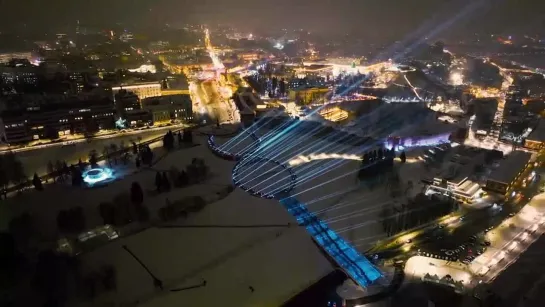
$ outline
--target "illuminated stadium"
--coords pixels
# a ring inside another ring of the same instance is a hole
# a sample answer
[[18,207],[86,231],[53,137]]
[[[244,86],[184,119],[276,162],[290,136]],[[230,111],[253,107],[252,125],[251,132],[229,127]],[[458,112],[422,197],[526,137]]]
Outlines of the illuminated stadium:
[[233,184],[254,196],[277,199],[298,222],[305,227],[314,240],[356,284],[368,290],[370,286],[384,284],[387,276],[362,255],[375,241],[385,236],[379,222],[381,209],[392,202],[390,197],[361,187],[366,184],[358,179],[363,154],[381,147],[403,149],[412,147],[427,146],[448,142],[448,134],[418,137],[405,137],[407,132],[414,131],[419,122],[428,116],[414,106],[379,108],[357,119],[358,134],[333,129],[312,121],[272,118],[266,117],[229,140],[218,144],[213,136],[209,137],[208,145],[215,154],[225,159],[237,161],[232,173]]

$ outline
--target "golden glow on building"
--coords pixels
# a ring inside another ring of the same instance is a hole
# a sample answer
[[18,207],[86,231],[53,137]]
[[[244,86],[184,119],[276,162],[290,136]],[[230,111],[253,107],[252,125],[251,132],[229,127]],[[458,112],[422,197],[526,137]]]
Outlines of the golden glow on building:
[[296,89],[289,90],[288,95],[289,99],[293,100],[297,103],[304,104],[309,104],[324,99],[330,90],[327,88],[302,88]]
[[337,122],[344,120],[348,118],[348,112],[339,108],[340,107],[334,106],[336,107],[328,107],[324,108],[319,112],[322,117],[328,121]]

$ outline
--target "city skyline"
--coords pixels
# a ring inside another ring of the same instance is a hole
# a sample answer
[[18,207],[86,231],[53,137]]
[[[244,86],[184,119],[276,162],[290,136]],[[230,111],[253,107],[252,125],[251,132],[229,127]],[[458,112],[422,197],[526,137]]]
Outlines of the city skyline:
[[[513,0],[488,1],[449,1],[417,0],[413,1],[389,0],[385,1],[369,0],[355,3],[349,0],[331,1],[317,1],[301,0],[296,2],[284,0],[270,1],[235,0],[230,2],[215,0],[197,2],[166,0],[133,3],[125,0],[111,2],[102,0],[90,2],[58,0],[51,3],[33,0],[25,1],[4,0],[0,24],[3,29],[35,32],[39,30],[75,25],[78,19],[83,24],[90,24],[100,26],[111,26],[117,23],[142,26],[160,26],[166,23],[174,24],[191,23],[223,23],[250,30],[261,29],[304,28],[305,30],[332,34],[353,33],[366,37],[380,39],[380,37],[401,38],[428,22],[440,27],[441,22],[454,17],[457,12],[464,12],[455,22],[444,29],[442,35],[460,36],[475,32],[493,33],[508,35],[515,35],[533,31],[542,26],[544,21],[542,17],[545,10],[545,5],[542,1],[532,0],[517,1]],[[469,5],[475,6],[469,10],[463,11]]]

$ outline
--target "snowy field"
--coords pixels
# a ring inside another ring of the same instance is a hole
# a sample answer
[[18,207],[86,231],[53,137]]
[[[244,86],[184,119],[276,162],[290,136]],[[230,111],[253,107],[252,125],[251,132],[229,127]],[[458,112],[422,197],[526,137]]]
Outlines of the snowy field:
[[[233,306],[278,306],[331,272],[333,268],[312,240],[304,228],[295,226],[297,221],[276,201],[256,198],[238,188],[225,198],[210,204],[198,213],[192,213],[184,221],[178,221],[182,225],[261,225],[266,224],[295,225],[291,227],[259,228],[203,228],[165,229],[151,228],[137,234],[118,239],[94,250],[80,255],[81,266],[90,272],[104,265],[115,265],[117,276],[117,290],[115,294],[101,292],[93,302],[73,298],[69,306],[212,306],[216,305]],[[166,204],[188,196],[211,195],[231,184],[231,173],[234,163],[222,160],[214,156],[205,145],[171,153],[155,165],[153,170],[144,170],[100,188],[76,188],[60,184],[46,185],[43,192],[29,191],[19,196],[3,201],[2,211],[4,229],[11,216],[27,211],[37,218],[36,225],[43,239],[53,245],[59,234],[57,230],[56,219],[58,211],[81,205],[86,217],[86,227],[90,229],[101,224],[98,205],[130,190],[130,185],[135,181],[140,182],[145,194],[144,205],[150,209],[152,221],[157,219],[157,210]],[[155,170],[167,171],[173,166],[182,169],[195,157],[204,158],[212,173],[212,177],[205,183],[154,195]],[[163,283],[165,291],[156,290],[149,275],[121,246],[127,245]],[[204,287],[186,291],[174,292],[168,290],[200,285],[204,280],[208,283]],[[205,137],[194,137],[201,145],[206,143]],[[163,149],[156,148],[156,156]]]
[[[118,282],[116,295],[102,294],[92,302],[72,302],[69,306],[172,306],[176,305],[201,306],[225,305],[230,306],[278,306],[332,271],[332,267],[313,242],[304,228],[295,226],[287,228],[257,228],[243,229],[221,228],[149,229],[138,234],[119,239],[91,252],[81,255],[83,267],[92,270],[106,264],[113,264],[117,269]],[[2,207],[5,228],[10,217],[26,210],[39,217],[37,224],[45,240],[53,240],[58,237],[56,218],[59,210],[77,206],[83,206],[88,229],[102,224],[97,207],[101,202],[108,201],[121,193],[128,193],[132,182],[136,181],[140,183],[146,195],[144,203],[150,210],[152,220],[157,218],[157,212],[168,200],[172,202],[188,196],[210,195],[232,183],[231,173],[235,164],[215,157],[206,146],[205,136],[195,136],[195,141],[203,145],[169,154],[149,171],[141,171],[101,188],[82,189],[61,185],[47,185],[43,192],[32,191],[6,201]],[[356,180],[360,161],[352,159],[328,159],[328,154],[352,152],[362,148],[324,141],[315,137],[296,134],[278,143],[261,141],[265,149],[261,154],[286,166],[292,159],[314,153],[326,154],[291,168],[297,176],[297,185],[292,193],[342,236],[363,252],[384,235],[379,216],[383,207],[404,200],[391,197],[386,188],[380,185],[372,189]],[[230,195],[205,207],[202,211],[189,215],[182,223],[186,225],[223,225],[296,224],[295,220],[277,201],[253,197],[239,188]],[[203,158],[213,174],[206,183],[153,196],[155,170],[168,171],[171,167],[184,168],[195,157]],[[242,173],[246,173],[249,184],[257,190],[281,188],[288,183],[289,172],[276,170],[274,164],[264,168],[249,165]],[[160,291],[155,289],[151,278],[139,264],[123,249],[123,245],[128,246],[163,283],[166,290]],[[396,161],[403,182],[408,180],[419,181],[416,177],[422,166],[418,163],[401,164]],[[206,280],[206,287],[171,293],[167,290],[199,285]],[[262,137],[268,132],[263,131],[258,135]]]
[[[278,306],[333,270],[303,228],[293,227],[289,228],[222,229],[152,229],[126,239],[118,240],[97,251],[84,255],[84,260],[89,269],[108,263],[115,264],[118,274],[118,289],[115,297],[104,295],[92,304],[77,304],[73,306],[105,305],[113,301],[122,302],[127,306],[260,306]],[[198,225],[215,224],[284,224],[295,221],[276,201],[253,198],[238,188],[227,198],[206,208],[196,215],[191,215],[185,223]],[[159,291],[154,288],[151,278],[126,251],[122,249],[122,245],[127,245],[150,269],[163,282],[165,289],[189,287],[206,281],[206,287],[180,292]],[[256,290],[251,293],[250,286]]]
[[[304,134],[295,134],[272,141],[268,141],[271,137],[268,130],[262,129],[256,133],[262,138],[261,147],[255,154],[278,162],[290,167],[297,177],[297,184],[291,194],[307,205],[309,209],[347,240],[351,242],[360,252],[364,252],[380,239],[385,238],[380,215],[386,206],[400,205],[423,189],[419,181],[427,175],[422,163],[414,159],[402,165],[397,159],[394,167],[400,176],[399,189],[403,195],[392,198],[390,188],[381,183],[370,189],[367,182],[361,182],[357,177],[363,148],[376,149],[376,146],[361,146],[345,145],[354,143],[354,139],[341,144],[327,140]],[[268,193],[277,192],[288,187],[290,180],[290,173],[282,170],[278,167],[274,168],[270,162],[250,164],[242,162],[238,177],[243,179],[245,187],[249,187],[257,192]],[[408,153],[409,157],[418,153]],[[410,180],[413,188],[408,188]],[[250,136],[243,139],[249,142]]]
[[[57,237],[56,217],[59,210],[66,209],[77,206],[81,206],[85,213],[88,228],[92,228],[102,223],[98,210],[98,206],[101,202],[110,201],[119,194],[129,193],[131,184],[136,181],[140,184],[146,195],[144,203],[150,209],[150,213],[154,214],[158,208],[164,206],[167,198],[173,202],[182,197],[207,194],[222,189],[231,182],[230,170],[233,164],[219,159],[212,155],[205,145],[201,145],[193,148],[185,149],[169,154],[161,160],[150,170],[143,169],[135,174],[125,176],[121,174],[137,171],[132,160],[127,167],[113,167],[119,180],[102,187],[88,188],[75,188],[67,184],[45,184],[44,191],[40,192],[32,190],[2,201],[4,206],[0,206],[2,217],[0,226],[5,229],[10,219],[26,211],[31,213],[38,221],[41,233],[45,238],[52,239]],[[194,157],[204,158],[212,173],[211,177],[205,184],[192,186],[180,189],[174,189],[170,192],[154,195],[156,170],[167,171],[174,166],[180,170],[185,168]],[[153,144],[155,157],[163,155],[164,151],[159,142]],[[203,144],[204,138],[195,141]]]

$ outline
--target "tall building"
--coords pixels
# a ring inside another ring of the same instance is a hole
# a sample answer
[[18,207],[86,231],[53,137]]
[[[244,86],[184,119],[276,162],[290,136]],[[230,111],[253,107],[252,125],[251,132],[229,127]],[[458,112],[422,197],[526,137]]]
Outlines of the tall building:
[[151,97],[161,96],[161,84],[158,82],[148,82],[146,83],[139,83],[123,85],[112,87],[112,91],[115,101],[115,96],[119,91],[124,90],[132,92],[137,95],[139,99],[143,99]]
[[518,183],[526,173],[526,171],[532,167],[532,155],[533,154],[521,151],[514,151],[505,158],[497,169],[493,170],[486,182],[486,189],[503,194],[508,197],[511,192],[513,192]]
[[173,95],[149,98],[142,100],[142,109],[150,113],[153,123],[155,124],[175,122],[184,122],[188,123],[193,122],[192,100],[189,94],[179,94]]
[[128,91],[123,89],[116,93],[114,97],[115,108],[119,116],[121,116],[127,112],[141,109],[140,98],[136,94],[131,91]]
[[22,143],[40,139],[56,139],[64,135],[93,133],[103,129],[110,129],[114,128],[114,117],[115,113],[111,99],[102,99],[98,98],[84,101],[78,99],[74,99],[51,101],[47,101],[37,104],[21,104],[3,111],[0,115],[3,126],[0,130],[4,130],[5,138],[7,143]]

